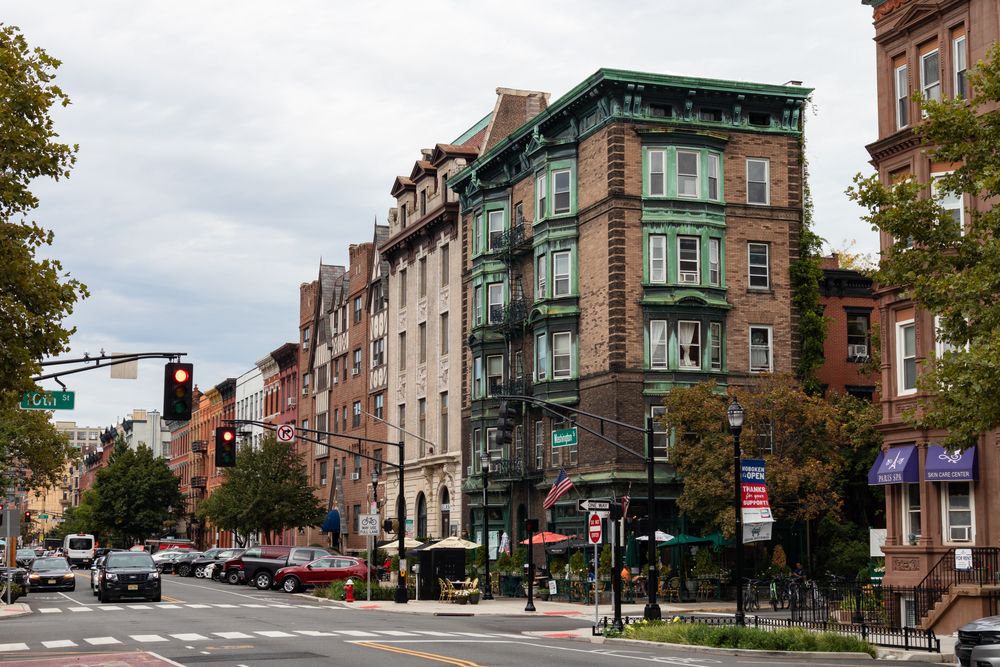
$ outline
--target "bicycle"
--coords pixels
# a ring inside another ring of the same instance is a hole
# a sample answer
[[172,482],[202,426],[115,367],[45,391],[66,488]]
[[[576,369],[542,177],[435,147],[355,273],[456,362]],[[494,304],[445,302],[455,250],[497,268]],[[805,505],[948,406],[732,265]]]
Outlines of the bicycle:
[[761,582],[759,580],[751,579],[746,580],[743,595],[743,607],[745,612],[750,612],[757,611],[760,607],[757,585]]
[[787,608],[790,602],[790,594],[791,582],[789,578],[785,577],[778,577],[770,581],[769,586],[769,601],[774,611]]

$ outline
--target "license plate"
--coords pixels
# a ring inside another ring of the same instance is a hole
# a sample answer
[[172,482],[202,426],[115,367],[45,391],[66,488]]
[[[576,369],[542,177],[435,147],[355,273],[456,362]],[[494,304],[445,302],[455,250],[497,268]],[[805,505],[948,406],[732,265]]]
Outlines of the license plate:
[[53,585],[57,583],[55,579],[49,579],[47,583],[51,585]]
[[138,588],[139,588],[137,584],[129,584],[128,586],[128,590],[138,590]]

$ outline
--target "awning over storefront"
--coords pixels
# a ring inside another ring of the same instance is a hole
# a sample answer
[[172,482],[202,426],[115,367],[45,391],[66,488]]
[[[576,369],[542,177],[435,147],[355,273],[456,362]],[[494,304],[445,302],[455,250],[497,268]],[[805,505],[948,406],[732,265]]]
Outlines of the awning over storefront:
[[925,469],[925,479],[929,481],[976,481],[978,472],[976,447],[974,446],[960,452],[949,451],[938,445],[930,445],[928,448]]
[[919,467],[917,453],[915,444],[899,447],[891,448],[882,455],[881,459],[877,459],[869,475],[869,485],[881,485],[903,483],[915,483],[919,481]]
[[334,509],[329,511],[321,527],[322,532],[340,533],[340,514],[338,510]]
[[879,452],[873,465],[868,474],[868,485],[870,486],[879,485],[877,474],[884,457],[884,452],[880,451]]

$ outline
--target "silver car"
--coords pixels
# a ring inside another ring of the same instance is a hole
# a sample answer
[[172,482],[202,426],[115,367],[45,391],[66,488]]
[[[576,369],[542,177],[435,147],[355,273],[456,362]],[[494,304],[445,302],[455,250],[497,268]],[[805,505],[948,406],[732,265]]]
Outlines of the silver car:
[[[1000,622],[1000,616],[993,616],[979,619],[960,627],[958,631],[958,641],[955,646],[956,657],[962,667],[994,667],[1000,667]],[[973,661],[973,651],[977,655]]]

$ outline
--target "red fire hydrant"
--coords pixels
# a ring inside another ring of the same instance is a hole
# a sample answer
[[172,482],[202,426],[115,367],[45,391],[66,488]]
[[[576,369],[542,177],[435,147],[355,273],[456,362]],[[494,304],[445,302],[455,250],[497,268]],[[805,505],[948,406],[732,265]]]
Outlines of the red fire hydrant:
[[353,587],[354,589],[353,581],[352,579],[348,579],[345,584],[345,602],[355,602]]

